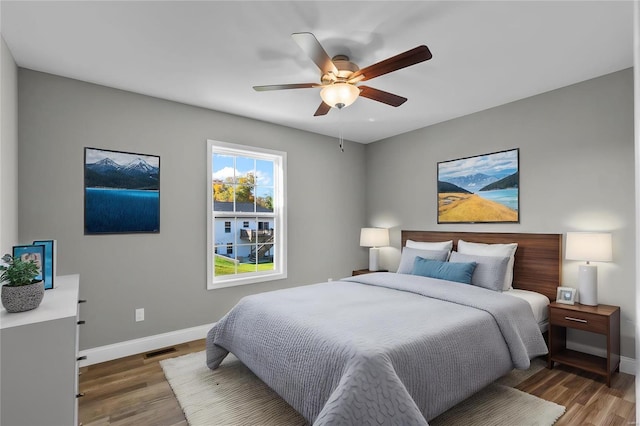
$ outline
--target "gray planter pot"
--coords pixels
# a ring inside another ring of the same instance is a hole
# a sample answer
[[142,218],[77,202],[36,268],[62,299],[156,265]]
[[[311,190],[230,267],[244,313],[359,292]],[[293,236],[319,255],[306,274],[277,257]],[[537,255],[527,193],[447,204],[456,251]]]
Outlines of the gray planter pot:
[[1,299],[3,307],[10,313],[22,312],[32,310],[39,306],[44,296],[44,281],[37,281],[39,282],[21,286],[13,286],[3,285],[1,291]]

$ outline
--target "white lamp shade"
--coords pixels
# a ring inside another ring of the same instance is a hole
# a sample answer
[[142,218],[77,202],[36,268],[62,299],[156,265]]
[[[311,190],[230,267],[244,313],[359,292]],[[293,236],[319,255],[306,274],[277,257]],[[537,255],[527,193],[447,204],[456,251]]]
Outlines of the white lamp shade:
[[332,107],[342,108],[351,105],[358,98],[360,91],[357,87],[352,84],[344,83],[334,83],[323,88],[320,93],[323,102]]
[[582,232],[567,232],[566,247],[566,251],[565,256],[567,260],[595,261],[606,262],[612,260],[612,239],[610,233]]
[[389,245],[389,234],[388,229],[382,228],[362,228],[360,238],[360,246],[367,247],[380,247]]

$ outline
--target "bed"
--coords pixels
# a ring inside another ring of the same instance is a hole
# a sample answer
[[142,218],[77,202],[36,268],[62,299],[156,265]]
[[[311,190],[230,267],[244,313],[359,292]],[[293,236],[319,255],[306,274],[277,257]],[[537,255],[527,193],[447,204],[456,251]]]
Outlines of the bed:
[[[422,425],[515,368],[528,369],[530,359],[548,352],[540,328],[529,302],[519,297],[471,285],[418,275],[381,272],[351,277],[342,280],[263,293],[245,297],[209,331],[207,338],[207,366],[215,370],[230,351],[313,425],[389,424]],[[517,242],[512,288],[540,293],[553,301],[560,276],[561,252],[561,234],[450,233],[446,232],[402,231],[402,243],[454,241],[454,249],[460,240],[493,244]]]

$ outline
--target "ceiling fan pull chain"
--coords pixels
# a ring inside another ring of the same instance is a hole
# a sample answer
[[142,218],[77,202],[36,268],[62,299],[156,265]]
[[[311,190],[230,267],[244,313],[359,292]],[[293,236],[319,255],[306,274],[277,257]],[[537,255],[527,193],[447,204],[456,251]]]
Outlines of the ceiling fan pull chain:
[[338,106],[338,111],[339,131],[339,147],[342,153],[344,151],[343,128],[342,121],[342,115],[341,110],[342,112],[342,108],[339,103]]

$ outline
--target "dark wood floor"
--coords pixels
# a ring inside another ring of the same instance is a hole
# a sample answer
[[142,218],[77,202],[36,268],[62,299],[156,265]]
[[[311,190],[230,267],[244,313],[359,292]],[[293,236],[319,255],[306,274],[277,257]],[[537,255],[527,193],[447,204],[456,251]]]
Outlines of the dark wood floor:
[[607,425],[630,425],[635,424],[635,376],[623,373],[618,373],[613,376],[610,389],[601,377],[569,367],[561,366],[556,366],[553,370],[545,369],[520,384],[516,388],[546,400],[555,402],[566,407],[566,413],[556,422],[555,426],[592,425],[596,426]]
[[79,399],[79,419],[83,426],[116,425],[157,426],[188,425],[183,413],[165,377],[158,361],[199,351],[205,350],[205,339],[174,346],[175,351],[155,356],[148,357],[142,354],[81,368],[79,387],[84,396]]
[[[159,426],[187,426],[187,422],[159,364],[160,360],[203,350],[205,346],[204,339],[174,346],[174,351],[157,355],[142,354],[81,368],[80,391],[86,393],[79,401],[79,418],[84,426],[114,425]],[[522,383],[516,388],[567,407],[567,411],[556,424],[557,426],[588,425],[629,425],[635,423],[635,385],[634,376],[622,373],[614,375],[610,389],[597,376],[561,366],[552,370],[544,369]]]

